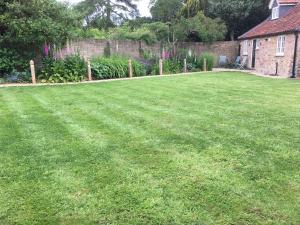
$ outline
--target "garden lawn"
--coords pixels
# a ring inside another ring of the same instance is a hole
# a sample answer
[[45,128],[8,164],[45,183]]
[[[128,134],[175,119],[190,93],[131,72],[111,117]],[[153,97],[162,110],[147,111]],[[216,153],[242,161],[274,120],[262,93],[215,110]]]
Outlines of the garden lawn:
[[104,83],[57,86],[0,88],[0,224],[37,224],[213,224],[300,224],[300,80],[263,78],[241,73],[209,73],[203,74],[118,81]]

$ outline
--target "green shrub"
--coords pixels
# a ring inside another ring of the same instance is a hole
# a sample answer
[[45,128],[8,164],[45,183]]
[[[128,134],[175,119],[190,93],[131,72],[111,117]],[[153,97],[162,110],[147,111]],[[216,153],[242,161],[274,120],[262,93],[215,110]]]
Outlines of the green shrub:
[[56,60],[49,57],[45,58],[43,61],[42,69],[38,78],[43,81],[48,82],[54,83],[73,82],[79,82],[83,80],[86,75],[87,71],[87,67],[85,61],[81,58],[79,54],[78,54],[68,56],[64,59],[58,59]]
[[5,74],[4,80],[5,82],[10,83],[27,83],[32,82],[31,73],[29,71],[19,72],[15,70],[12,71],[12,72],[6,75]]
[[29,60],[28,62],[23,59],[18,53],[12,50],[5,48],[0,48],[0,77],[4,77],[4,75],[10,74],[12,71],[17,70],[22,71],[27,70],[25,69],[29,67]]
[[[163,61],[163,74],[174,74],[182,72],[183,67],[182,63],[177,60],[173,59],[168,59]],[[159,62],[157,62],[153,65],[151,74],[154,75],[158,75],[159,73]]]
[[132,63],[133,71],[133,75],[137,77],[144,76],[146,75],[146,69],[144,65],[139,62],[135,60],[133,60]]
[[[128,64],[128,58],[124,57],[117,56],[114,56],[110,57],[99,57],[92,59],[92,70],[93,78],[98,79],[107,79],[120,78],[124,78],[129,77]],[[134,76],[144,76],[146,75],[146,71],[144,67],[140,62],[133,60],[132,59],[133,75]]]
[[206,59],[207,66],[207,70],[210,71],[212,71],[215,61],[215,56],[210,53],[203,53],[197,58],[196,63],[196,68],[203,70],[204,59]]

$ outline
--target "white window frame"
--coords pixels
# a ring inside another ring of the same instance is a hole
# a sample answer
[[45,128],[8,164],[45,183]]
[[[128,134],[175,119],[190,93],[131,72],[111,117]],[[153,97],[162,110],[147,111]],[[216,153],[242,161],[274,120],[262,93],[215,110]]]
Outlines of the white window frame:
[[260,46],[260,39],[256,39],[256,50],[259,50]]
[[275,7],[273,7],[272,10],[272,20],[278,19],[279,17],[279,6]]
[[276,55],[277,56],[284,56],[285,48],[285,42],[286,38],[283,34],[282,36],[278,36],[277,40]]
[[243,45],[243,55],[248,55],[248,40],[244,40]]

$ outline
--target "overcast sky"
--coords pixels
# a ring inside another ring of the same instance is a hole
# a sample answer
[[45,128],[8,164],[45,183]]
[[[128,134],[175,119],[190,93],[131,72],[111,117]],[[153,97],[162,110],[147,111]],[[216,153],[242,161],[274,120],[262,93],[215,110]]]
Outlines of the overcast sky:
[[[149,16],[151,15],[148,7],[149,5],[149,1],[151,0],[139,0],[137,4],[140,12],[141,16]],[[83,0],[58,0],[61,1],[67,1],[71,3],[77,3]]]

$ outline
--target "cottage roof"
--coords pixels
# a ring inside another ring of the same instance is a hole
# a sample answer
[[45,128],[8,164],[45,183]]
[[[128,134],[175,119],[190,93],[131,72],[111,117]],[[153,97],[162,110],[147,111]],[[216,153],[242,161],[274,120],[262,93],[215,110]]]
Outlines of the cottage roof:
[[[275,20],[272,20],[269,18],[263,22],[239,37],[239,39],[250,39],[259,37],[263,37],[282,34],[286,33],[290,33],[298,31],[300,31],[300,3],[296,3],[298,4],[291,9],[290,9],[287,14]],[[296,1],[294,0],[279,0],[277,1],[289,2]]]

